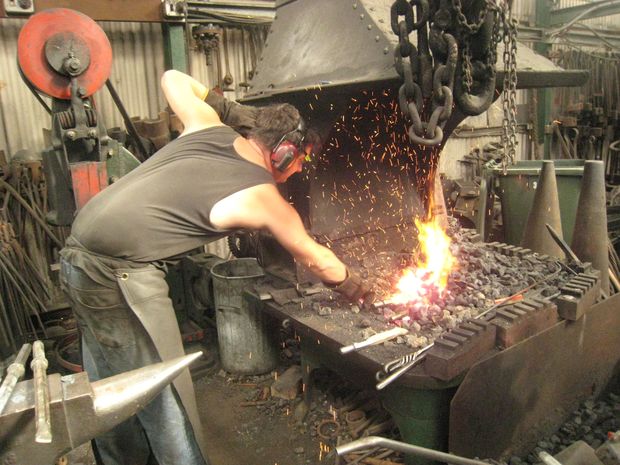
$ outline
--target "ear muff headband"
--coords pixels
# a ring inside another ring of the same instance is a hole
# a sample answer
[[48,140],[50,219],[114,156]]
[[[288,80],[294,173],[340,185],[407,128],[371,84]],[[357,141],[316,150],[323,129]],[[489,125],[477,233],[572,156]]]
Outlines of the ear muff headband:
[[[283,172],[289,167],[300,153],[302,144],[305,137],[305,123],[301,118],[298,127],[283,136],[273,149],[271,153],[271,163],[278,171]],[[290,138],[294,133],[299,133],[301,137],[298,143],[291,142]]]

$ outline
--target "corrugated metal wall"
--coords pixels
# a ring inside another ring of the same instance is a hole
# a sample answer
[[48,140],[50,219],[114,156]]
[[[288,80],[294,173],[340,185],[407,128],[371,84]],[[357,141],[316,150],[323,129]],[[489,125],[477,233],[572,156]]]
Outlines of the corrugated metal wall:
[[[164,71],[163,36],[160,24],[146,23],[131,23],[99,22],[111,42],[113,54],[113,64],[110,79],[128,112],[132,116],[139,116],[147,118],[154,118],[158,116],[158,112],[165,108],[165,101],[159,83],[160,78]],[[107,128],[117,126],[124,127],[121,116],[110,96],[108,90],[104,87],[94,95]]]
[[26,20],[12,19],[2,19],[0,23],[0,90],[0,150],[4,150],[8,157],[20,149],[25,148],[39,149],[43,147],[42,127],[49,127],[49,117],[44,109],[36,100],[22,81],[18,73],[16,61],[17,39],[20,29]]
[[[595,28],[606,29],[612,29],[616,30],[620,29],[620,14],[616,14],[614,15],[608,15],[597,18],[583,20],[583,23]],[[553,8],[554,10],[588,4],[593,2],[592,1],[582,0],[556,0]],[[533,2],[524,2],[527,3],[535,3]]]

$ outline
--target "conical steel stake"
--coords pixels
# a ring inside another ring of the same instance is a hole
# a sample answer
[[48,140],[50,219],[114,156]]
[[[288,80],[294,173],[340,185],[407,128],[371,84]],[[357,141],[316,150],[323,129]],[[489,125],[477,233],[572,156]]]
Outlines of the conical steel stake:
[[577,210],[571,248],[582,261],[592,263],[593,267],[601,272],[601,288],[607,295],[609,291],[609,273],[607,217],[606,204],[605,173],[604,163],[600,161],[585,161],[584,171],[580,195]]
[[545,225],[549,223],[561,238],[562,230],[559,201],[555,171],[554,162],[546,159],[542,164],[542,168],[538,180],[533,202],[523,234],[521,246],[530,249],[535,252],[563,259],[565,254],[550,235]]

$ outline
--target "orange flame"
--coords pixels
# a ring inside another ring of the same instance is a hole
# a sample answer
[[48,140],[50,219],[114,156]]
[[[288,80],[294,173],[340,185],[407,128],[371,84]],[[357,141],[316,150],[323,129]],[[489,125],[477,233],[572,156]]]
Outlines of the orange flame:
[[396,286],[397,292],[388,300],[392,303],[403,304],[411,302],[427,302],[430,293],[435,290],[441,295],[445,290],[450,272],[456,261],[450,250],[451,241],[440,225],[436,217],[425,224],[416,219],[415,223],[419,232],[418,238],[423,258],[415,268],[406,268]]

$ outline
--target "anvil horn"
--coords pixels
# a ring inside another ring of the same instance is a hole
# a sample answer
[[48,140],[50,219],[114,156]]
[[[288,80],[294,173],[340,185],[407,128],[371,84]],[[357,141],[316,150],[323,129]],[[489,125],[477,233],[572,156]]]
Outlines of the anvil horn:
[[192,354],[148,366],[135,370],[117,375],[92,383],[94,409],[97,420],[97,427],[103,432],[108,430],[125,419],[131,417],[161,392],[161,390],[175,378],[187,367],[201,356],[203,352],[197,352]]

